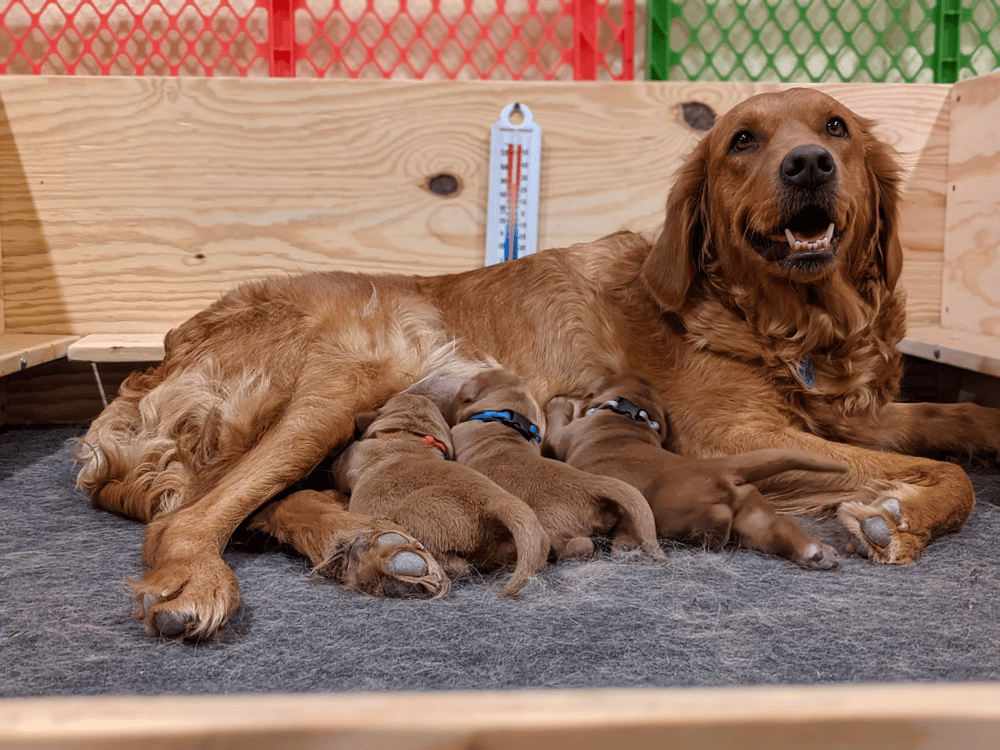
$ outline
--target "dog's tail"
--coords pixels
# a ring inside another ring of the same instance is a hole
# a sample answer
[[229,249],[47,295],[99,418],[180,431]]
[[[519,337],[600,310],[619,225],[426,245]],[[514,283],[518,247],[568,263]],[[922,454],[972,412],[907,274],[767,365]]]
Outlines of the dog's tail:
[[616,528],[614,544],[616,548],[622,547],[624,542],[630,542],[638,547],[644,553],[655,559],[664,559],[665,555],[657,540],[654,517],[648,501],[639,490],[625,482],[615,478],[594,475],[593,479],[596,483],[600,496],[612,503],[618,508],[621,518]]
[[822,455],[806,451],[790,449],[763,449],[726,457],[727,466],[747,483],[755,483],[786,471],[826,472],[836,474],[842,474],[848,471],[848,467],[840,462]]
[[485,508],[486,515],[502,524],[512,535],[517,553],[516,564],[509,580],[500,593],[504,596],[513,596],[524,587],[533,574],[545,567],[550,547],[550,540],[533,509],[518,497],[505,493],[490,493],[486,501]]

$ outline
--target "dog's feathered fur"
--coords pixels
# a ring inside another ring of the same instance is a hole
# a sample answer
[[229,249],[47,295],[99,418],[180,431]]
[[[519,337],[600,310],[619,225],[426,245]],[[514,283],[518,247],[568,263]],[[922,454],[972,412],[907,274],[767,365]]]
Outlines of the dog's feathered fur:
[[[904,309],[895,287],[902,258],[897,235],[899,174],[889,149],[873,137],[870,123],[815,89],[798,89],[751,98],[722,116],[688,160],[669,196],[664,232],[654,241],[630,232],[462,274],[425,278],[318,273],[246,283],[169,333],[163,363],[131,377],[81,441],[79,482],[96,505],[149,521],[142,560],[148,569],[134,585],[140,618],[155,630],[157,612],[185,622],[188,638],[214,633],[240,601],[236,580],[220,555],[231,533],[250,513],[351,439],[355,414],[373,408],[438,367],[489,356],[523,376],[540,403],[557,394],[582,393],[606,371],[636,372],[661,392],[676,435],[675,450],[690,456],[714,456],[768,447],[794,447],[832,456],[850,468],[834,482],[794,473],[760,489],[787,509],[818,512],[835,506],[859,549],[880,562],[910,563],[932,537],[960,528],[974,503],[972,485],[961,467],[893,452],[985,451],[995,456],[1000,442],[1000,412],[970,405],[893,404],[901,369],[897,345],[904,332]],[[781,258],[775,241],[792,211],[820,199],[836,227],[835,246],[821,257]],[[804,145],[824,148],[836,173],[815,196],[785,186],[779,169],[790,150]],[[816,369],[812,387],[796,377],[806,357]]]

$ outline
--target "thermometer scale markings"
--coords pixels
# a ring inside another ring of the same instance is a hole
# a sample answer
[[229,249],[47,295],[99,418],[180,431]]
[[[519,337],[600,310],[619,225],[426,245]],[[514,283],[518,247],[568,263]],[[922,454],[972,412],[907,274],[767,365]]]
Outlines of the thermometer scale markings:
[[518,203],[520,195],[521,169],[522,146],[510,144],[508,148],[507,175],[507,216],[505,232],[504,260],[513,260],[518,258],[518,226],[520,222],[518,214]]
[[[538,232],[537,221],[538,211],[540,148],[541,129],[534,123],[530,110],[524,104],[514,103],[506,106],[492,129],[488,205],[487,210],[486,265],[515,260],[535,252]],[[516,125],[509,119],[513,113],[521,114],[523,119]]]

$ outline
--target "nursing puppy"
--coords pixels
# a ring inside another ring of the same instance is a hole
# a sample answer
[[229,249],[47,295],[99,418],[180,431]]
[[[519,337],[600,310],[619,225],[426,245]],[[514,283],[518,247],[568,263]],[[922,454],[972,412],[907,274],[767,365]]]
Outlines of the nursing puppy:
[[456,395],[450,415],[457,461],[485,475],[533,508],[549,537],[553,553],[559,558],[587,556],[594,552],[593,537],[614,532],[616,548],[637,548],[654,558],[662,558],[663,554],[656,539],[653,516],[643,496],[623,482],[594,475],[541,455],[543,415],[541,408],[517,376],[503,369],[488,369],[470,378]]
[[623,480],[641,491],[652,509],[658,536],[678,540],[703,542],[720,546],[732,539],[760,551],[785,557],[807,569],[829,569],[837,566],[837,552],[804,531],[790,518],[776,513],[752,483],[790,470],[836,472],[846,470],[839,462],[794,450],[767,449],[726,457],[698,459],[684,458],[662,448],[669,435],[666,416],[652,387],[635,377],[620,375],[605,379],[592,397],[575,402],[560,396],[549,401],[545,409],[548,426],[546,448],[573,467]]
[[[393,521],[414,536],[451,577],[467,573],[470,563],[489,568],[512,562],[516,553],[516,565],[501,594],[508,596],[516,594],[534,573],[546,565],[549,541],[532,508],[476,472],[447,459],[455,453],[449,428],[437,406],[423,395],[401,394],[390,399],[379,409],[358,415],[356,422],[361,435],[344,449],[331,465],[331,476],[337,489],[350,495],[350,512]],[[442,594],[448,589],[442,585],[429,593]],[[380,593],[396,593],[397,583],[392,583],[392,590]]]

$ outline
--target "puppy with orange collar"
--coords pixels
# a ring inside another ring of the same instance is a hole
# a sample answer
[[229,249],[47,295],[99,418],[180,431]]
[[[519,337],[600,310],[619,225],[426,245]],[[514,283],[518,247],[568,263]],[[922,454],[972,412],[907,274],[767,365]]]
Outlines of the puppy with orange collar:
[[549,540],[534,511],[524,502],[471,469],[448,459],[455,453],[450,430],[438,407],[425,396],[399,393],[377,410],[358,415],[355,423],[360,434],[332,463],[331,476],[337,489],[350,495],[350,512],[391,520],[414,536],[451,577],[467,573],[470,563],[483,570],[517,562],[501,594],[508,596],[516,594],[547,561]]
[[606,378],[588,399],[552,398],[545,407],[547,422],[546,448],[555,456],[576,468],[625,481],[643,493],[653,512],[659,537],[722,546],[732,539],[759,551],[785,557],[807,569],[829,569],[838,566],[836,550],[807,533],[792,519],[776,512],[753,484],[784,471],[842,472],[846,469],[838,462],[798,450],[767,449],[718,458],[695,459],[678,456],[662,447],[669,435],[667,418],[652,387],[637,377],[619,375]]

